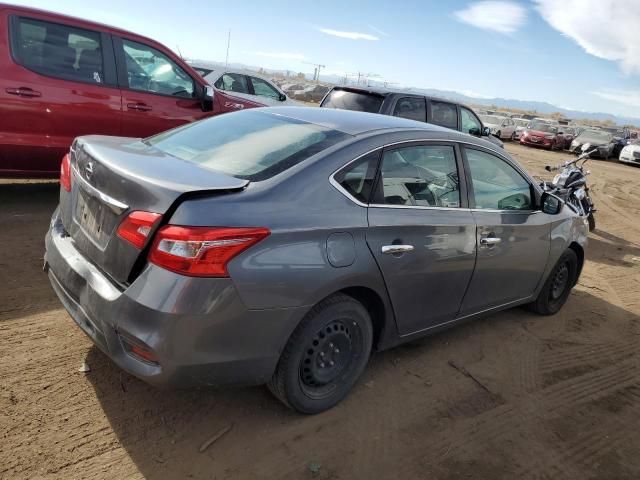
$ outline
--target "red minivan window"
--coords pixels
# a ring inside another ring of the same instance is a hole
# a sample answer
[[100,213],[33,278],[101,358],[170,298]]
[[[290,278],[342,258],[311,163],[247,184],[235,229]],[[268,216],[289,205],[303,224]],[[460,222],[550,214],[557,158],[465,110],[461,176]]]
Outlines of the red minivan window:
[[104,64],[100,33],[65,25],[26,18],[16,18],[16,30],[13,35],[13,46],[12,53],[17,63],[37,73],[62,79],[100,84],[104,82]]

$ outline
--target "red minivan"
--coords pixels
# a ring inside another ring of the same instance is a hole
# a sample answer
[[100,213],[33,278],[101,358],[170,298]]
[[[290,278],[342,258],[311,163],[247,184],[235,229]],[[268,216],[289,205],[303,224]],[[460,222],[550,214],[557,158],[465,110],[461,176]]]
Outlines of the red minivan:
[[189,65],[162,44],[136,34],[104,25],[40,10],[0,4],[0,177],[55,177],[59,175],[60,161],[77,135],[98,134],[144,137],[208,116],[239,109],[264,106],[255,102],[213,90]]

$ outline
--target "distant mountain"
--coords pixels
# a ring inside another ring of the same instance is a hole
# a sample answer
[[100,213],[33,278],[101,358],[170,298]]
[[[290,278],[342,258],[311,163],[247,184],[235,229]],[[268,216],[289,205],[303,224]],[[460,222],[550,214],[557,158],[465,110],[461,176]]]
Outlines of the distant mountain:
[[[533,110],[545,116],[557,112],[570,119],[588,119],[600,121],[611,121],[621,125],[631,125],[640,126],[640,117],[625,117],[599,112],[589,112],[567,109],[545,102],[521,100],[515,99],[475,97],[453,91],[434,89],[408,88],[403,90],[410,92],[418,92],[428,95],[443,98],[462,103],[473,105],[493,106],[500,108],[526,110]],[[320,81],[325,83],[342,84],[345,78],[335,75],[324,75],[320,74]],[[268,75],[284,76],[289,75],[294,76],[297,72],[290,70],[261,69]],[[239,63],[230,63],[229,68],[257,71],[261,68]],[[193,60],[193,63],[204,66],[219,67],[225,65],[220,62]],[[313,73],[303,72],[309,81]]]

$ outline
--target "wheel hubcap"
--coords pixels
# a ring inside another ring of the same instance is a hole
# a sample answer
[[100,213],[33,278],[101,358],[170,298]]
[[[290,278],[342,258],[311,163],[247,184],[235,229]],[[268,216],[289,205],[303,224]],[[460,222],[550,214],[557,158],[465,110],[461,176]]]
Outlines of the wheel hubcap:
[[568,281],[569,277],[569,269],[567,263],[564,263],[560,266],[559,266],[555,273],[552,281],[551,294],[551,298],[555,300],[559,299],[565,291]]
[[330,323],[317,332],[310,343],[306,346],[302,361],[300,374],[302,383],[310,387],[320,387],[336,380],[350,363],[353,351],[352,330],[348,323],[338,320]]

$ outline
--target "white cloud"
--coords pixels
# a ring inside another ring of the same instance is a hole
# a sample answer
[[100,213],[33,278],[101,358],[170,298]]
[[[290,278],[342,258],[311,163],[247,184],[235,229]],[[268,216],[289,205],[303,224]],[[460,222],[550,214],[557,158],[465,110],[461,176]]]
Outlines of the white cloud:
[[257,51],[253,52],[249,52],[254,55],[264,57],[281,59],[290,60],[303,61],[307,59],[305,55],[297,53],[283,52],[272,52]]
[[592,94],[608,100],[622,104],[628,107],[635,107],[640,108],[640,90],[623,90],[606,89],[602,90],[589,92]]
[[466,9],[454,12],[454,16],[460,21],[482,29],[489,30],[504,34],[509,34],[514,32],[520,28],[524,23],[526,19],[526,9],[522,6],[511,1],[501,0],[493,0],[491,1],[482,1],[470,4]]
[[386,37],[390,36],[389,34],[373,25],[369,24],[366,26],[372,30],[381,35]]
[[354,40],[364,40],[375,41],[380,39],[376,36],[364,33],[354,32],[340,31],[331,29],[323,28],[318,28],[318,32],[319,31],[328,35]]
[[588,53],[597,57],[618,62],[626,73],[640,73],[640,40],[638,36],[638,30],[640,26],[640,5],[637,0],[535,0],[537,4],[537,9],[543,18],[555,29],[575,41]]

